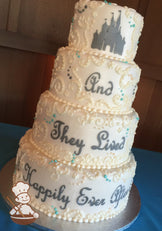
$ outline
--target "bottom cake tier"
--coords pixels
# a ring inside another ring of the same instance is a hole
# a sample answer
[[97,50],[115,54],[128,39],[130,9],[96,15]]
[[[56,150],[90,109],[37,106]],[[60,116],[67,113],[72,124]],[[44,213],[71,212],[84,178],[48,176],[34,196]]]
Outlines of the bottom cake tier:
[[97,222],[117,216],[126,206],[128,201],[130,191],[135,173],[136,165],[132,152],[128,162],[119,168],[108,169],[83,169],[76,166],[65,165],[55,160],[52,160],[43,155],[43,153],[30,143],[29,135],[31,131],[29,130],[22,139],[21,139],[16,161],[16,165],[13,180],[14,185],[19,181],[22,181],[29,184],[30,187],[29,192],[31,199],[31,205],[35,208],[49,216],[65,220],[77,222]]

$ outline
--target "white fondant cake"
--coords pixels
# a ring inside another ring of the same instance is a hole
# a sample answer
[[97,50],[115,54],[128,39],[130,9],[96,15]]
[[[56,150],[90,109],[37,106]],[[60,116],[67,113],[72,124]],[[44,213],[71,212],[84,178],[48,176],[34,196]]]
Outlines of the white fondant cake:
[[41,96],[37,106],[34,124],[21,140],[16,161],[16,170],[14,176],[14,183],[18,181],[25,181],[30,185],[31,205],[43,212],[49,216],[76,222],[95,222],[114,217],[126,207],[136,168],[136,164],[131,150],[137,125],[139,119],[138,115],[132,107],[140,75],[140,68],[132,61],[136,53],[138,40],[143,26],[143,18],[135,10],[101,1],[80,0],[75,6],[75,13],[72,21],[69,39],[69,46],[59,49],[55,63],[49,91],[44,92]]

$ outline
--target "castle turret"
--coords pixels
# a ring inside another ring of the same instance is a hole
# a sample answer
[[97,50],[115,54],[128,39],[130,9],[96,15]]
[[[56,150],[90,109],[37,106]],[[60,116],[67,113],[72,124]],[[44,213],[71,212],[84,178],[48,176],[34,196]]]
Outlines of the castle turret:
[[93,48],[98,48],[99,50],[99,37],[98,30],[96,30],[95,34],[94,32],[93,40],[91,46]]
[[115,26],[114,13],[112,12],[111,25],[109,26],[114,27],[115,27]]
[[119,10],[119,16],[116,23],[116,30],[119,30],[120,29],[121,19],[121,10]]
[[105,22],[102,27],[101,34],[104,36],[108,31],[109,27],[107,23],[107,18],[105,18]]

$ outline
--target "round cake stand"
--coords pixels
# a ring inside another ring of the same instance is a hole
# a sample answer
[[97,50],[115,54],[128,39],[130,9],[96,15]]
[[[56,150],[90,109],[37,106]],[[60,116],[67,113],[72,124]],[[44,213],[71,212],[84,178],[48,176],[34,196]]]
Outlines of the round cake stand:
[[[34,208],[35,211],[39,213],[39,217],[35,222],[35,223],[29,225],[33,226],[39,230],[43,230],[66,231],[68,230],[73,231],[108,231],[122,231],[126,229],[132,225],[137,218],[140,210],[141,205],[140,196],[138,190],[134,184],[133,185],[130,193],[129,200],[127,206],[119,215],[112,219],[99,222],[90,224],[91,223],[77,223],[65,221],[59,219],[53,218],[51,218],[43,214],[42,212],[38,211]],[[12,192],[12,178],[14,170],[15,164],[15,158],[13,158],[4,166],[0,173],[0,194],[1,192],[3,198],[6,202],[6,206],[8,207],[9,211],[13,206],[7,201],[7,197],[9,197],[13,202],[14,200],[14,196]]]

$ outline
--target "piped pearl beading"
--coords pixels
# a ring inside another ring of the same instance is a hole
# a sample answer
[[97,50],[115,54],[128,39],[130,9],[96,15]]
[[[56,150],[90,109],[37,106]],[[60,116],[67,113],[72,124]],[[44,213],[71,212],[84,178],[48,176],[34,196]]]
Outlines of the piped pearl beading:
[[[49,212],[48,209],[41,209],[41,206],[38,205],[40,204],[35,201],[31,202],[30,201],[31,206],[32,206],[38,210],[42,212],[48,216],[51,217],[64,220],[67,221],[71,221],[79,223],[95,223],[100,221],[107,220],[111,219],[116,216],[122,211],[124,210],[127,204],[127,203],[122,205],[120,209],[116,213],[114,212],[110,213],[109,211],[102,212],[101,216],[100,214],[96,215],[98,214],[91,215],[87,214],[85,217],[81,218],[80,216],[80,212],[76,213],[78,212],[76,211],[75,217],[72,218],[68,216],[68,212],[70,215],[72,211],[66,212],[66,213],[61,215],[57,215],[53,212]],[[91,218],[88,217],[91,216]]]
[[54,100],[66,105],[69,106],[74,107],[72,108],[82,109],[82,110],[94,113],[104,114],[108,115],[106,114],[115,115],[126,115],[131,113],[135,110],[132,108],[128,111],[110,110],[112,109],[108,110],[105,110],[97,109],[93,107],[81,106],[83,105],[71,103],[65,100],[61,99],[58,97],[54,95],[49,91],[46,91],[46,93],[50,95]]

